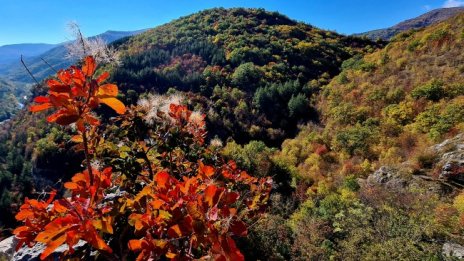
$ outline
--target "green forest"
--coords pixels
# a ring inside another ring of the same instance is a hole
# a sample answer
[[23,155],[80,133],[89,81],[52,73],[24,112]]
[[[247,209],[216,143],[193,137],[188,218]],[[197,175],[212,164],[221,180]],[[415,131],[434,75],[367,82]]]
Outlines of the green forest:
[[[104,253],[91,256],[96,260],[188,260],[199,258],[224,260],[456,260],[442,252],[445,243],[464,244],[464,13],[422,28],[403,31],[388,40],[344,35],[321,29],[263,9],[215,8],[189,15],[133,36],[120,39],[110,44],[119,55],[119,64],[100,64],[94,74],[108,76],[95,80],[113,84],[97,94],[102,106],[95,105],[85,128],[76,118],[50,118],[51,109],[64,104],[42,98],[68,81],[64,74],[52,75],[31,89],[32,98],[21,101],[25,108],[16,112],[14,105],[24,93],[2,97],[3,89],[14,90],[10,83],[0,80],[1,120],[11,118],[0,125],[0,239],[9,237],[22,223],[18,217],[25,199],[47,200],[52,190],[58,196],[81,199],[84,192],[75,188],[82,185],[73,174],[84,171],[85,166],[111,166],[112,182],[100,196],[101,204],[109,204],[102,195],[112,195],[118,214],[108,220],[106,215],[99,224],[101,241],[83,234],[81,239],[90,244],[82,250],[65,252],[75,258],[89,258],[92,247]],[[203,239],[195,225],[190,235],[179,217],[191,211],[188,204],[180,215],[173,202],[164,221],[159,207],[153,223],[136,222],[134,216],[146,221],[148,188],[159,192],[159,187],[149,187],[152,177],[160,187],[161,182],[196,182],[208,205],[207,221],[211,222],[212,202],[223,207],[218,215],[231,214],[229,230],[219,229],[217,223],[208,223],[220,232],[215,240],[212,233]],[[167,245],[135,246],[133,239],[157,222],[166,222]],[[130,238],[129,249],[136,253],[111,251],[105,248],[120,249],[121,242]],[[81,68],[86,75],[91,63],[85,59],[69,69]],[[27,108],[52,103],[45,113],[35,113]],[[223,194],[207,197],[213,182]],[[123,112],[119,103],[102,101],[115,98],[126,106]],[[161,180],[161,173],[167,172],[173,181]],[[211,171],[218,174],[217,180],[209,181]],[[103,167],[98,173],[108,173]]]

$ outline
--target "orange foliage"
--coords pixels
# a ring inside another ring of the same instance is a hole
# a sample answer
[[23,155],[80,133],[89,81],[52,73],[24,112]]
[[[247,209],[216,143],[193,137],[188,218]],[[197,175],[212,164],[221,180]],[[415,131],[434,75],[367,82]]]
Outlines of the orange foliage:
[[[31,111],[36,112],[51,108],[58,109],[47,120],[62,125],[76,124],[80,135],[74,136],[71,140],[83,143],[86,156],[87,169],[74,175],[64,186],[71,194],[69,198],[55,199],[56,191],[52,192],[47,201],[27,199],[15,218],[25,224],[15,229],[14,233],[19,240],[17,250],[24,245],[31,246],[38,242],[45,244],[46,248],[40,256],[42,260],[50,256],[59,245],[67,244],[69,248],[66,254],[75,252],[73,248],[81,239],[111,259],[125,259],[128,252],[136,253],[138,260],[168,259],[179,260],[189,260],[199,258],[212,258],[216,260],[245,260],[232,237],[248,235],[246,222],[262,212],[269,197],[272,182],[270,178],[255,178],[240,170],[233,161],[217,166],[205,165],[201,159],[197,162],[179,161],[173,163],[171,153],[161,153],[161,157],[170,158],[170,168],[162,168],[151,163],[145,153],[151,176],[146,176],[147,170],[142,170],[131,182],[112,171],[112,167],[98,169],[90,166],[88,145],[97,135],[93,128],[101,123],[91,112],[103,102],[120,114],[125,113],[126,107],[117,99],[118,89],[114,84],[101,84],[110,76],[106,72],[94,80],[96,65],[93,57],[86,57],[82,68],[73,67],[58,72],[58,80],[53,79],[46,81],[50,88],[47,96],[37,97]],[[202,147],[206,135],[204,115],[192,113],[186,106],[171,104],[168,114],[170,121],[166,130],[157,125],[157,131],[177,133],[179,143],[184,144],[182,138]],[[105,234],[133,230],[132,234],[122,234],[119,239],[126,237],[125,242],[112,242],[116,237],[105,237]],[[116,188],[121,191],[117,200],[106,197]],[[144,153],[149,151],[147,144],[142,140],[136,143]],[[126,246],[126,250],[120,249],[119,255],[111,248],[112,244],[120,248]],[[176,173],[174,168],[183,168],[189,171],[182,174]],[[131,124],[126,121],[121,126]],[[132,182],[139,184],[134,187]]]

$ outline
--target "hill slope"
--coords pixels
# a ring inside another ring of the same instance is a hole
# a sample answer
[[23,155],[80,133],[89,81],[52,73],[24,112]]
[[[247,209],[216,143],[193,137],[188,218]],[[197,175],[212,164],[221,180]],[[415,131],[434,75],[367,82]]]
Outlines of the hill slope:
[[[319,96],[318,109],[322,117],[322,126],[305,126],[296,139],[284,141],[281,157],[289,159],[298,179],[316,185],[321,180],[342,173],[349,175],[366,175],[369,169],[374,169],[384,164],[397,164],[403,161],[419,159],[427,146],[464,130],[464,55],[462,51],[464,47],[464,14],[419,31],[400,34],[391,41],[385,48],[364,56],[360,55],[345,61],[342,66],[342,72],[323,88]],[[322,157],[314,155],[321,149],[330,156]]]
[[342,62],[372,44],[370,41],[339,35],[333,32],[321,30],[303,23],[299,23],[277,13],[272,13],[259,9],[214,9],[187,16],[116,44],[123,54],[122,67],[114,70],[113,79],[119,83],[121,88],[139,93],[152,91],[164,93],[170,88],[189,93],[198,98],[190,100],[207,112],[212,135],[218,135],[224,139],[232,135],[236,140],[263,139],[277,144],[284,138],[294,133],[296,124],[300,121],[317,120],[314,114],[310,116],[309,98],[319,86],[338,73]]
[[409,19],[389,28],[381,29],[370,31],[365,33],[357,34],[359,36],[365,36],[370,39],[375,40],[379,38],[385,40],[389,40],[395,35],[402,32],[414,29],[419,29],[438,23],[458,14],[464,12],[464,7],[455,7],[453,8],[446,8],[436,9],[426,13],[420,16],[415,18]]
[[[310,260],[448,260],[449,250],[443,251],[451,245],[461,249],[464,242],[462,227],[464,216],[462,188],[464,184],[463,152],[464,112],[464,14],[418,31],[399,34],[384,48],[369,54],[356,56],[344,62],[342,72],[323,87],[318,97],[317,107],[321,115],[321,125],[310,124],[302,127],[296,138],[284,141],[280,151],[273,153],[252,143],[242,146],[230,142],[224,150],[229,156],[257,170],[261,175],[274,174],[278,184],[288,175],[295,190],[290,196],[276,193],[271,214],[257,226],[251,240],[244,245],[251,245],[248,252],[257,254],[251,259]],[[434,144],[451,137],[456,137],[438,145]],[[275,247],[276,240],[282,243]]]

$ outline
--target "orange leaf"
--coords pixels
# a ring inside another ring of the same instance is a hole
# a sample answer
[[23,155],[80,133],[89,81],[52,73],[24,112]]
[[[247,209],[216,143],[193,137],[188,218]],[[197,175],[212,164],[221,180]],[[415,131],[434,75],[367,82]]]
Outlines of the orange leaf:
[[29,108],[30,111],[32,112],[36,112],[48,109],[53,107],[54,106],[50,103],[45,103],[38,105],[34,105]]
[[31,209],[20,209],[22,210],[15,215],[16,220],[21,221],[26,219],[30,217],[33,217],[35,212]]
[[58,212],[59,213],[65,213],[67,210],[68,212],[68,208],[62,204],[63,200],[58,200],[54,202],[54,210]]
[[85,76],[90,77],[93,75],[96,68],[96,66],[94,58],[92,56],[88,56],[84,58],[84,64],[82,68],[82,72],[83,72]]
[[71,141],[78,143],[82,143],[83,142],[83,138],[82,135],[74,135],[71,139]]
[[101,97],[100,102],[105,104],[113,109],[116,113],[120,114],[124,114],[126,110],[125,106],[122,102],[115,98],[102,98]]
[[99,220],[94,220],[93,219],[92,224],[96,229],[106,233],[113,234],[113,229],[111,225],[112,221],[112,217],[110,216]]
[[154,209],[160,209],[160,208],[165,202],[163,200],[158,199],[154,200],[152,203],[151,201],[151,205],[152,205]]
[[71,182],[66,182],[64,185],[64,187],[70,190],[74,190],[78,188],[79,187],[77,183]]
[[129,240],[128,245],[129,249],[135,252],[137,252],[142,249],[142,245],[143,239],[138,239],[140,240]]
[[49,242],[47,245],[47,246],[40,256],[40,259],[43,260],[45,259],[51,254],[60,246],[65,242],[67,237],[66,234],[63,234],[63,235],[54,240]]
[[210,177],[215,174],[215,169],[211,166],[205,165],[201,162],[200,161],[199,167],[199,171],[200,173],[205,175],[206,177]]
[[165,254],[166,258],[173,259],[178,255],[169,251],[169,252]]
[[96,80],[98,84],[100,84],[106,80],[110,75],[108,72],[103,72]]
[[93,247],[99,250],[103,250],[112,253],[112,250],[101,237],[100,237],[92,224],[93,223],[89,221],[85,223],[85,227],[84,228],[86,233],[84,235],[83,239],[90,243]]
[[207,203],[208,203],[209,207],[213,207],[211,206],[215,205],[214,198],[218,189],[216,186],[212,185],[211,185],[206,188],[204,196]]
[[117,85],[113,84],[105,84],[101,86],[100,86],[98,90],[98,95],[101,96],[116,96],[118,93],[118,89]]

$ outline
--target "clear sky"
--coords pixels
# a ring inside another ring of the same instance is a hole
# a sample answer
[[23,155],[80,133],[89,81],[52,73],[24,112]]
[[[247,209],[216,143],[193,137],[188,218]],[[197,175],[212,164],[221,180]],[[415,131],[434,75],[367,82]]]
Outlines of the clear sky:
[[278,11],[296,20],[303,21],[318,27],[348,34],[388,27],[406,19],[415,17],[429,10],[442,7],[464,6],[464,0],[221,0],[107,0],[0,0],[0,45],[19,43],[56,43],[68,40],[69,34],[66,29],[66,25],[71,21],[77,22],[86,36],[92,36],[108,30],[128,31],[154,27],[180,17],[205,9],[215,7],[261,7],[271,11]]

